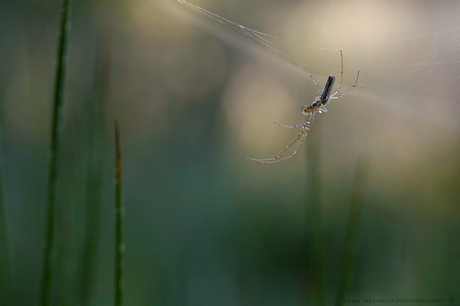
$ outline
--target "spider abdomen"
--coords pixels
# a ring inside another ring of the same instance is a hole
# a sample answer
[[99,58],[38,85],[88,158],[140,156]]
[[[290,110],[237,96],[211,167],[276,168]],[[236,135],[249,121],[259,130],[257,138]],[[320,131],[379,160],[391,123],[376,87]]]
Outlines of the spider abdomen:
[[322,104],[326,105],[329,100],[330,95],[335,81],[335,76],[329,76],[325,86],[322,92],[320,97]]

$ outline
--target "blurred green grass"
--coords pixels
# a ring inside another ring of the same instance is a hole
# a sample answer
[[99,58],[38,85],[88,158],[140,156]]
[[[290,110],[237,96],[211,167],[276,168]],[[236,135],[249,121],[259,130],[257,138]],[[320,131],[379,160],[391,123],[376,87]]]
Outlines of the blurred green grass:
[[63,115],[65,88],[65,82],[67,62],[67,53],[68,35],[70,31],[70,1],[63,0],[60,10],[60,17],[58,33],[57,55],[55,62],[56,69],[55,76],[55,83],[53,93],[53,103],[51,133],[51,139],[48,154],[49,165],[48,182],[48,200],[46,210],[46,232],[44,238],[44,258],[42,268],[42,275],[40,285],[39,306],[52,305],[53,295],[52,286],[55,267],[53,257],[55,242],[55,226],[58,207],[57,202],[58,184],[59,180],[58,175],[59,164],[61,156],[61,150],[63,123]]

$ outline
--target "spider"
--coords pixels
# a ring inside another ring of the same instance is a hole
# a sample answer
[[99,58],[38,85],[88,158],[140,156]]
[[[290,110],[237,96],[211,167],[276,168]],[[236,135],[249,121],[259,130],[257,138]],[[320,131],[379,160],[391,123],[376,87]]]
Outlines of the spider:
[[[323,91],[321,92],[317,83],[311,74],[310,76],[317,89],[318,94],[314,102],[310,105],[301,107],[301,111],[303,115],[308,116],[308,120],[304,123],[292,126],[282,124],[275,122],[274,123],[280,126],[294,129],[295,128],[301,128],[300,132],[296,138],[284,149],[276,156],[272,158],[257,159],[242,155],[248,159],[261,163],[274,163],[286,160],[295,156],[302,143],[310,130],[311,125],[315,117],[316,112],[320,113],[327,112],[325,107],[330,99],[338,99],[351,90],[356,87],[359,75],[359,71],[357,72],[357,76],[354,84],[340,95],[336,96],[340,91],[342,82],[343,72],[343,59],[342,52],[340,49],[341,61],[341,69],[339,85],[336,91],[332,94],[329,93],[332,91],[335,80],[335,76],[329,76]],[[296,148],[290,156],[280,159],[281,156],[295,143],[300,141]]]

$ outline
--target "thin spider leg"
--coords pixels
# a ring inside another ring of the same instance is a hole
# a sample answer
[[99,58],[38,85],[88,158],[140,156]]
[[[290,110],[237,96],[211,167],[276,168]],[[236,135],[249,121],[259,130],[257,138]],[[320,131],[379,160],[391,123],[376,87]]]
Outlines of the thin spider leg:
[[310,75],[311,78],[315,85],[316,85],[317,89],[319,95],[321,95],[321,91],[317,83],[314,79],[312,75]]
[[[259,162],[269,161],[278,160],[282,154],[283,154],[295,143],[301,138],[305,130],[305,128],[302,128],[299,134],[296,139],[295,139],[284,149],[276,156],[272,158],[261,159],[257,159],[242,155],[245,157],[250,160],[256,161]],[[308,126],[307,128],[309,128]]]
[[282,124],[275,122],[274,123],[280,126],[289,128],[293,129],[295,128],[304,127],[309,124],[311,123],[307,122],[306,122],[302,124],[291,126]]
[[336,97],[331,96],[328,98],[333,99],[337,99],[341,97],[352,89],[356,87],[357,86],[357,82],[359,77],[359,71],[358,71],[356,79],[354,84],[348,89],[338,96]]
[[333,96],[340,92],[342,82],[343,72],[343,59],[342,50],[340,50],[341,60],[341,72],[340,76],[339,85],[337,89],[331,96]]
[[268,164],[280,162],[291,158],[295,156],[304,140],[308,133],[310,129],[309,125],[305,130],[297,147],[291,155],[282,159],[280,159],[272,161],[258,161],[258,163]]
[[275,124],[284,127],[291,128],[291,129],[303,127],[304,128],[309,125],[310,125],[314,118],[314,113],[310,114],[307,121],[301,124],[292,126],[288,125],[281,124],[276,122],[273,123]]
[[[288,157],[288,158],[292,158],[297,152],[303,140],[310,130],[311,124],[315,118],[316,110],[315,110],[310,117],[308,122],[306,122],[304,128],[303,126],[299,134],[296,139],[295,139],[283,150],[276,156],[274,158],[260,159],[255,159],[247,156],[243,156],[251,160],[253,160],[259,163],[273,163],[277,161],[280,157],[283,154],[296,142],[301,138],[303,138],[302,139],[292,156]],[[287,159],[287,158],[286,158],[279,160],[279,161]]]

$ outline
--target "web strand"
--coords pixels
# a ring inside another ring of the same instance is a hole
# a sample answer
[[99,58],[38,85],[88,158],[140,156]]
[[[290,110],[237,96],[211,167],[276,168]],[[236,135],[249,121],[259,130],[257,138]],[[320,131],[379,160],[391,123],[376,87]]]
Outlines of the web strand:
[[[460,48],[460,28],[452,28],[446,30],[427,33],[367,46],[364,51],[359,48],[344,50],[347,65],[344,70],[361,70],[361,78],[358,87],[387,92],[397,92],[434,98],[451,98],[458,93],[459,78]],[[247,27],[234,22],[186,1],[179,0],[179,2],[213,21],[218,23],[226,30],[242,36],[267,48],[268,51],[275,54],[294,66],[304,75],[326,77],[337,73],[339,61],[310,64],[311,59],[301,61],[279,49],[288,47],[299,48],[302,54],[308,54],[301,49],[319,52],[339,52],[339,49],[317,47],[306,44],[285,40]],[[388,56],[380,57],[383,49]],[[343,80],[350,83],[354,80]],[[444,95],[439,97],[440,92]]]

